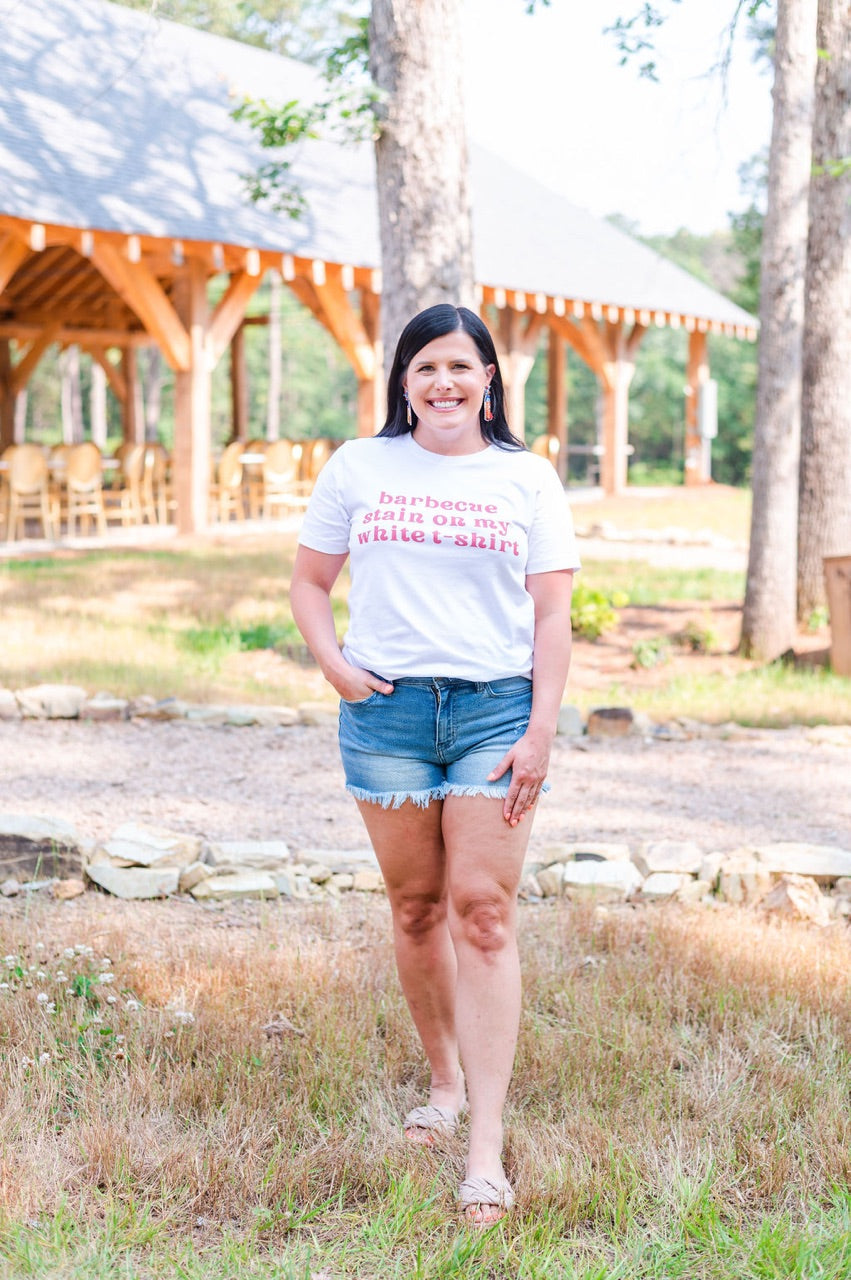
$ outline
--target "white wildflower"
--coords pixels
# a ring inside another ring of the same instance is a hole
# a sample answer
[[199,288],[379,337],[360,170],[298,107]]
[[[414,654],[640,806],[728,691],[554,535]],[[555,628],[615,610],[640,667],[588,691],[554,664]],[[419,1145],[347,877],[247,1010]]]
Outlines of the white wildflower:
[[26,1056],[21,1057],[21,1067],[26,1068],[32,1065],[32,1060]]
[[6,990],[10,989],[10,984],[6,982],[2,982],[1,984],[0,982],[0,990]]
[[37,941],[34,947],[38,950],[45,950],[45,945],[43,941]]
[[112,966],[112,961],[108,957],[104,957],[100,962],[101,968],[109,970]]
[[39,1058],[39,1065],[45,1065],[50,1062],[50,1054],[47,1052],[43,1052]]
[[76,954],[74,948],[68,947],[63,950],[62,954],[64,959],[74,959]]
[[49,997],[45,992],[40,992],[36,998],[38,1003],[43,1004],[49,1004]]
[[174,1020],[181,1026],[193,1025],[195,1021],[194,1013],[184,1010],[175,1010],[173,1013]]
[[45,1006],[46,1012],[50,1013],[54,1013],[56,1011],[56,1007],[55,1002],[51,1001]]
[[113,995],[109,995],[106,1001],[108,1004],[113,1005],[117,1003],[117,998]]
[[16,955],[9,954],[4,957],[4,963],[9,967],[14,967],[18,959]]
[[126,1006],[125,1006],[128,1011],[137,1011],[141,1007],[140,1002],[133,998],[129,998],[126,1002]]
[[58,970],[55,976],[55,981],[64,983],[67,982],[67,975],[62,970]]
[[44,970],[38,970],[36,974],[37,979],[42,980],[46,979],[48,975]]
[[94,952],[92,947],[85,944],[75,944],[74,951],[77,955],[89,957],[93,956]]
[[99,983],[105,985],[114,982],[114,974],[110,972],[107,972],[100,974],[98,979]]
[[122,1034],[117,1034],[115,1038],[116,1043],[121,1044],[125,1042],[126,1037]]

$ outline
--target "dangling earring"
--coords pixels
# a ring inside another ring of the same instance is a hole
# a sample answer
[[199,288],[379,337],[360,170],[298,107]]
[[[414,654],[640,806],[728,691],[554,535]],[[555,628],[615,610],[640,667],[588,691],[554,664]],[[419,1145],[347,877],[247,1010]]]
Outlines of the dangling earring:
[[493,418],[492,397],[490,385],[485,387],[483,403],[483,416],[485,422],[491,422]]
[[408,426],[412,426],[412,414],[409,394],[406,388],[403,392],[404,398],[406,405],[406,418]]

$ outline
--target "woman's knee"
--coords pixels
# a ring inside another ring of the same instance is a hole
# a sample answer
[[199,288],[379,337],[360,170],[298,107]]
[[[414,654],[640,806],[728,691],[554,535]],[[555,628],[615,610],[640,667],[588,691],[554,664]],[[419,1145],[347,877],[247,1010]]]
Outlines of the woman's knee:
[[427,894],[408,894],[400,895],[393,903],[393,915],[398,930],[411,940],[418,941],[426,939],[434,929],[442,926],[446,919],[447,910],[445,898]]
[[481,890],[477,892],[466,892],[453,895],[454,931],[469,945],[486,954],[495,954],[513,942],[515,932],[514,925],[514,905],[503,891],[496,887],[491,890]]

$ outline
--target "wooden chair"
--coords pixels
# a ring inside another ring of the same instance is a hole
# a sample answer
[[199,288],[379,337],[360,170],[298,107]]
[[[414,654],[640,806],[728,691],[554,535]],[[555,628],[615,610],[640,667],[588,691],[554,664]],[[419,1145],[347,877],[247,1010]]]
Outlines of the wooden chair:
[[555,468],[558,464],[558,458],[560,450],[560,443],[557,437],[553,435],[543,434],[535,439],[531,446],[531,452],[543,457],[548,458]]
[[170,458],[165,446],[158,442],[152,442],[145,445],[141,500],[143,518],[150,523],[167,524],[171,502]]
[[143,507],[143,487],[146,446],[141,443],[125,448],[121,445],[121,467],[119,472],[117,486],[106,491],[104,495],[107,520],[116,520],[126,527],[135,524],[142,524],[144,520]]
[[[244,495],[250,519],[258,519],[262,512],[263,486],[262,463],[247,463],[243,457]],[[244,442],[243,453],[259,458],[264,456],[269,443],[265,438],[253,438]]]
[[0,451],[0,460],[4,465],[4,469],[0,471],[0,526],[6,526],[9,516],[9,484],[7,472],[15,446],[11,444],[4,451]]
[[312,490],[319,473],[333,451],[332,442],[327,439],[322,438],[304,443],[300,476],[305,494],[309,494]]
[[9,461],[7,519],[7,540],[25,536],[27,518],[39,519],[45,537],[53,538],[53,528],[50,508],[49,475],[47,458],[41,448],[32,444],[22,444],[7,450],[4,456]]
[[267,445],[263,468],[263,494],[262,513],[265,518],[271,518],[277,509],[285,514],[305,506],[307,499],[300,489],[299,473],[300,447],[289,440],[279,440]]
[[242,485],[243,471],[241,456],[246,447],[243,441],[235,441],[225,448],[216,468],[216,477],[210,488],[211,516],[227,523],[232,515],[242,521],[245,517],[242,496]]
[[88,529],[93,517],[99,534],[103,536],[106,532],[107,523],[103,489],[103,473],[102,458],[98,447],[92,442],[85,442],[69,448],[65,458],[64,475],[67,500],[67,525],[69,536],[75,536],[77,520],[81,521],[81,533],[84,526]]

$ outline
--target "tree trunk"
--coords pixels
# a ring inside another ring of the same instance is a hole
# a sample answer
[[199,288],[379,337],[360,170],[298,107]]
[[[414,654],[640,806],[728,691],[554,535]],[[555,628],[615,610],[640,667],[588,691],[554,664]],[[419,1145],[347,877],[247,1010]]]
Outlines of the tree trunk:
[[768,194],[761,255],[760,342],[752,475],[753,505],[741,645],[744,653],[769,661],[792,647],[796,633],[796,555],[797,491],[800,432],[801,352],[814,82],[817,0],[778,0],[772,133],[769,159]]
[[268,353],[268,380],[266,426],[266,439],[273,442],[280,438],[281,410],[281,372],[282,358],[281,313],[282,281],[278,272],[270,272],[268,277],[270,289],[269,312],[269,321],[267,329]]
[[156,442],[159,437],[159,425],[163,380],[163,361],[160,349],[153,345],[147,348],[142,368],[142,383],[145,431],[145,441]]
[[391,363],[399,333],[410,318],[425,307],[441,302],[475,306],[471,222],[463,103],[461,21],[461,0],[373,0],[369,36],[372,78],[386,96],[379,108],[380,135],[376,145],[377,182],[382,266],[382,332],[386,368]]
[[[813,138],[813,170],[810,189],[810,222],[806,271],[806,302],[803,353],[802,420],[799,511],[798,612],[802,620],[826,600],[822,559],[829,555],[851,555],[851,21],[847,0],[818,0],[818,60]],[[844,160],[844,171],[831,173],[831,165]]]
[[63,443],[75,444],[83,441],[83,420],[80,375],[79,348],[73,344],[63,351],[60,357],[61,387],[60,395]]
[[89,404],[90,408],[91,437],[93,442],[103,451],[107,443],[107,422],[106,373],[100,364],[93,359],[91,365],[91,378]]

